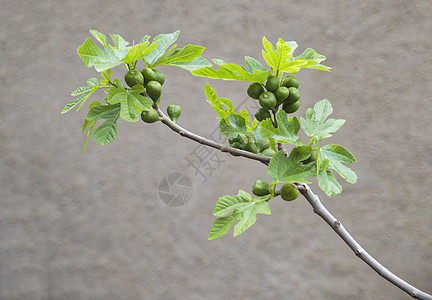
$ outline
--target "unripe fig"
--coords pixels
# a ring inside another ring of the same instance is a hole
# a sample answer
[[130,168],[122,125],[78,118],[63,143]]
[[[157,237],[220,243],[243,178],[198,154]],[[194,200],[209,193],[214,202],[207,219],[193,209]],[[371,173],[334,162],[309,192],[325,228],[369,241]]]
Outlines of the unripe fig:
[[296,112],[299,108],[300,106],[300,102],[298,101],[290,104],[288,103],[284,103],[282,107],[283,110],[287,113],[292,113]]
[[177,105],[169,105],[167,108],[167,112],[171,120],[172,120],[175,124],[181,113],[181,107]]
[[259,97],[259,103],[261,106],[262,107],[268,110],[273,110],[275,107],[277,103],[277,100],[275,96],[272,92],[266,91],[267,92],[263,92]]
[[290,93],[289,89],[288,88],[284,86],[280,86],[275,92],[275,95],[277,99],[277,105],[279,105],[281,104],[289,97]]
[[270,148],[266,148],[268,149],[264,149],[261,154],[265,156],[273,157],[276,153],[277,152]]
[[148,110],[143,110],[141,114],[141,118],[144,122],[149,123],[153,123],[160,120],[160,118],[156,110],[152,108]]
[[141,72],[144,78],[144,83],[146,86],[148,82],[153,81],[157,79],[157,75],[155,71],[150,68],[144,68]]
[[264,89],[262,85],[258,83],[253,83],[248,87],[247,92],[248,96],[254,99],[259,99],[259,97],[264,91]]
[[269,188],[269,184],[263,180],[261,180],[259,179],[254,182],[252,189],[253,194],[257,196],[265,196],[269,194],[270,194]]
[[294,87],[290,87],[289,90],[289,95],[284,101],[284,105],[285,103],[290,104],[296,102],[300,99],[300,94],[297,88]]
[[164,84],[165,80],[165,75],[161,72],[158,70],[154,70],[154,71],[156,74],[156,78],[154,80],[158,82],[162,85]]
[[271,117],[271,115],[269,111],[268,110],[261,107],[261,109],[260,107],[256,113],[255,112],[255,117],[258,121],[262,121],[266,119]]
[[267,91],[274,92],[276,91],[279,86],[279,81],[278,77],[274,76],[269,76],[268,78],[265,86],[266,86]]
[[288,75],[282,81],[281,85],[286,87],[288,88],[293,87],[298,88],[299,86],[299,81],[294,76]]
[[243,150],[254,153],[258,153],[258,149],[255,143],[251,142],[246,143],[243,147]]
[[161,85],[160,83],[154,80],[150,81],[149,81],[146,86],[146,91],[148,95],[155,103],[158,102],[162,92]]
[[288,184],[283,185],[281,189],[280,190],[280,194],[283,200],[287,201],[291,201],[296,199],[299,195],[299,190],[292,184],[288,183]]
[[132,87],[138,84],[143,85],[144,85],[144,80],[143,75],[139,71],[135,69],[130,69],[125,75],[124,79],[126,83],[129,87]]

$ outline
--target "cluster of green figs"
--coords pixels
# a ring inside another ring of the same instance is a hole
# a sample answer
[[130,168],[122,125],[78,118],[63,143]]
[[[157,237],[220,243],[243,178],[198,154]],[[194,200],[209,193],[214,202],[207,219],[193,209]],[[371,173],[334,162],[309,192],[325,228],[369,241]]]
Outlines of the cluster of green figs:
[[[125,74],[124,79],[127,85],[131,88],[136,85],[142,85],[146,90],[147,95],[148,95],[156,106],[159,104],[162,92],[162,86],[165,81],[165,75],[158,70],[146,67],[141,71],[135,69],[131,69]],[[144,122],[149,123],[153,123],[161,119],[157,111],[153,108],[141,111],[141,118]],[[177,105],[169,105],[167,108],[167,112],[172,121],[176,122],[181,113],[181,108]]]
[[265,84],[265,85],[258,83],[252,83],[247,90],[247,94],[252,98],[258,100],[261,107],[255,114],[255,118],[259,121],[272,117],[270,112],[275,113],[282,104],[282,109],[287,113],[293,113],[299,109],[300,103],[299,104],[300,94],[298,90],[299,82],[294,76],[289,75],[280,79],[275,76],[269,76]]

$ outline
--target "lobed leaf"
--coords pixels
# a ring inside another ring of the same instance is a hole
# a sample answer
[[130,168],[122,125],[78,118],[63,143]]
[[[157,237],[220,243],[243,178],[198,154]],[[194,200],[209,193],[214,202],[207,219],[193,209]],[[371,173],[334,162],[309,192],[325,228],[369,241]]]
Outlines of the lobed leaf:
[[292,151],[288,157],[285,157],[284,151],[280,150],[273,156],[269,163],[267,172],[270,178],[272,178],[273,182],[280,182],[293,183],[297,182],[308,183],[310,182],[305,177],[312,177],[316,176],[315,167],[315,163],[304,164],[300,161],[307,159],[310,155],[310,151],[308,152]]
[[95,78],[90,78],[92,79],[87,80],[87,86],[83,86],[78,88],[70,94],[72,95],[70,96],[80,96],[79,98],[68,103],[65,106],[61,112],[61,114],[63,114],[69,111],[76,106],[81,103],[80,108],[84,103],[95,90],[99,89],[98,82],[99,81]]
[[341,193],[342,191],[342,187],[339,183],[334,176],[332,171],[330,170],[326,170],[326,171],[321,173],[317,176],[318,180],[318,184],[321,189],[329,196]]
[[348,182],[354,184],[357,180],[357,176],[355,172],[351,169],[342,163],[354,163],[356,160],[353,154],[347,149],[342,146],[333,144],[329,144],[322,147],[322,154],[324,158],[329,160],[329,167],[337,172]]
[[331,137],[333,132],[335,132],[341,128],[344,124],[346,120],[340,119],[333,119],[325,120],[331,114],[333,110],[331,104],[327,99],[324,99],[319,102],[315,104],[314,108],[309,108],[306,112],[306,118],[301,117],[300,121],[301,127],[304,132],[307,136],[315,138],[319,141],[325,138]]
[[300,123],[296,117],[288,117],[287,113],[283,110],[279,110],[276,114],[276,119],[278,127],[276,129],[272,122],[269,118],[262,121],[259,126],[260,130],[260,133],[263,138],[269,138],[273,139],[277,142],[281,143],[285,143],[295,145],[301,145],[301,140],[297,135],[300,128]]
[[108,103],[113,105],[116,104],[120,104],[120,117],[125,120],[129,122],[135,122],[139,120],[139,115],[143,110],[152,108],[152,101],[147,97],[141,95],[141,93],[145,91],[144,86],[136,85],[130,89],[126,89],[119,80],[116,79],[115,82],[118,87],[112,87],[108,93],[107,100]]
[[[213,213],[214,215],[219,217],[213,224],[208,237],[209,240],[216,239],[226,234],[235,222],[239,221],[234,227],[234,236],[238,236],[252,226],[256,221],[256,216],[258,213],[263,214],[271,214],[271,210],[267,201],[271,196],[258,197],[252,198],[250,194],[242,190],[239,190],[238,195],[228,195],[219,198],[215,206]],[[226,216],[227,214],[231,215]]]

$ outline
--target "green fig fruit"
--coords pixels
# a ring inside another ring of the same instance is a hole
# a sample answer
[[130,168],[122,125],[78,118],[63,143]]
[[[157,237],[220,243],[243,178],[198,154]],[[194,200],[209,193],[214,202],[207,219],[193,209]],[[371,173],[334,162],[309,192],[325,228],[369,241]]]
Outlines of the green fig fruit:
[[138,84],[143,85],[144,85],[144,80],[143,75],[139,71],[135,69],[131,69],[125,74],[124,79],[126,83],[129,87],[132,87]]
[[160,118],[156,110],[152,108],[148,110],[143,110],[141,114],[141,118],[144,122],[149,123],[153,123],[160,120]]
[[167,108],[167,112],[171,120],[172,120],[175,124],[181,113],[181,107],[177,105],[169,105]]
[[283,185],[281,189],[280,190],[280,194],[283,200],[287,201],[291,201],[296,199],[299,195],[299,191],[296,187],[296,186],[290,183]]
[[262,108],[264,108],[268,110],[273,110],[275,107],[277,103],[277,101],[276,97],[272,92],[266,91],[267,92],[263,92],[259,97],[259,104],[260,104]]
[[252,187],[252,191],[254,195],[259,196],[265,196],[269,194],[270,194],[269,188],[269,184],[263,180],[259,180],[261,179],[255,181]]
[[262,85],[258,83],[253,83],[250,85],[249,86],[247,90],[247,94],[250,95],[248,96],[254,99],[259,99],[259,97],[264,91],[264,89]]

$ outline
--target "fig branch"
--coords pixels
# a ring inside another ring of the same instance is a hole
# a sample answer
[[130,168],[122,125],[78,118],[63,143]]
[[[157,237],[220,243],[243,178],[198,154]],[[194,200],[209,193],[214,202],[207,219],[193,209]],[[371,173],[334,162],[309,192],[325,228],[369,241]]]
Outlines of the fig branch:
[[167,116],[163,112],[159,107],[154,107],[161,119],[161,122],[168,126],[172,130],[176,132],[182,136],[190,139],[195,141],[199,143],[219,150],[222,152],[227,152],[238,156],[242,156],[251,159],[259,161],[264,164],[268,165],[270,161],[271,157],[266,156],[257,154],[243,150],[235,148],[222,144],[216,142],[198,135],[187,130],[175,123]]
[[295,183],[300,192],[306,199],[313,208],[314,213],[318,214],[344,241],[353,251],[354,253],[381,276],[391,283],[407,293],[412,297],[416,299],[425,299],[432,300],[432,295],[426,293],[416,288],[391,272],[370,255],[367,251],[364,250],[356,240],[352,237],[339,220],[334,217],[324,206],[317,195],[313,193],[309,186],[303,183]]
[[[324,206],[317,195],[313,193],[309,186],[303,183],[295,183],[296,186],[300,192],[306,199],[312,207],[314,212],[320,216],[339,236],[354,252],[363,261],[385,279],[408,294],[415,299],[432,300],[432,296],[418,289],[397,276],[386,268],[361,247],[359,243],[352,237],[339,220],[334,217]],[[233,154],[256,160],[268,165],[270,158],[265,156],[256,154],[224,145],[198,135],[187,130],[170,120],[159,107],[154,107],[161,118],[161,122],[168,126],[172,130],[187,138],[216,149]],[[286,151],[282,144],[278,144],[278,149]]]

